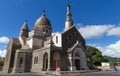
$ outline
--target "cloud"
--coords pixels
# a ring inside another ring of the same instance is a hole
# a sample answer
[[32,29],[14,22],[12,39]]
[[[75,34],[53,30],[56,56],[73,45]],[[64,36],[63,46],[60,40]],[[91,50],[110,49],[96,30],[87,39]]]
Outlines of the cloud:
[[106,25],[108,24],[104,25],[88,25],[84,26],[80,24],[77,24],[77,27],[80,27],[78,29],[79,31],[85,39],[98,38],[105,36],[120,36],[120,26],[118,25],[111,25],[113,24]]
[[[98,44],[93,44],[93,46],[99,49],[102,53],[102,55],[106,56],[104,55],[112,57],[116,57],[120,58],[120,41],[119,39],[116,43],[110,44],[107,46],[102,47],[97,45]],[[91,45],[92,45],[92,44],[91,43]]]
[[0,37],[0,57],[5,57],[6,53],[6,50],[5,50],[7,47],[8,41],[9,43],[9,38],[4,36]]
[[105,47],[103,54],[103,55],[107,55],[115,57],[120,57],[120,41],[119,39],[116,43],[112,44],[109,45]]
[[5,57],[6,54],[6,50],[0,50],[0,57]]
[[3,44],[7,44],[9,42],[9,38],[7,37],[0,37],[0,43]]
[[87,39],[94,38],[98,38],[104,36],[107,32],[108,31],[112,28],[113,28],[113,25],[88,25],[84,27],[80,27],[79,30],[83,37]]
[[113,28],[107,32],[107,35],[110,36],[120,36],[120,27],[115,27],[117,28]]

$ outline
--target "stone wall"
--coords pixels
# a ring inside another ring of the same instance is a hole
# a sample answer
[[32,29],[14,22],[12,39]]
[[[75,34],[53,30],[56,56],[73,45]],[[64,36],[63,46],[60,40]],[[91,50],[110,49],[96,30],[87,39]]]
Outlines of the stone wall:
[[32,51],[28,49],[19,49],[18,51],[17,49],[15,56],[14,67],[12,71],[14,73],[19,73],[30,72],[32,60]]
[[49,47],[45,48],[44,48],[36,50],[33,51],[32,64],[31,72],[42,72],[43,71],[44,59],[44,55],[47,54],[48,56],[48,63],[47,67],[48,65],[47,70],[50,66],[50,52],[51,48]]
[[[21,48],[20,44],[18,42],[20,41],[17,39],[12,39],[14,38],[10,39],[10,40],[7,47],[7,51],[5,59],[3,68],[3,72],[7,73],[11,73],[14,65],[15,54],[16,50],[17,49]],[[18,43],[15,43],[16,42]]]

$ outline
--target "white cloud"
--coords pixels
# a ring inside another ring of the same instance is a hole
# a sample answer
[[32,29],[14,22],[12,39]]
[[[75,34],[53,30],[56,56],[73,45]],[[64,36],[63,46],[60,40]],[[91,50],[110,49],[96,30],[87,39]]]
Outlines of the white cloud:
[[120,39],[119,41],[115,42],[117,43],[111,44],[105,47],[103,54],[103,55],[106,54],[107,54],[114,57],[120,57]]
[[98,46],[94,44],[96,46],[93,46],[97,48],[103,53],[101,54],[106,55],[112,57],[116,57],[120,58],[120,40],[117,41],[117,42],[104,47]]
[[0,57],[5,57],[6,54],[6,50],[0,50]]
[[[120,25],[119,24],[117,25],[113,25],[115,24],[111,25],[106,25],[108,24],[104,25],[86,25],[84,26],[80,24],[77,24],[77,27],[80,27],[78,29],[84,38],[87,39],[98,38],[106,36],[120,36]],[[105,55],[113,57],[119,57],[120,59],[120,40],[118,40],[118,41],[112,44],[110,44],[106,46],[102,46],[99,44],[87,44],[93,46],[97,48],[101,51],[103,55]]]
[[79,30],[83,37],[87,39],[94,38],[98,38],[104,36],[107,32],[109,30],[112,28],[113,28],[114,25],[88,25],[84,27],[80,27]]
[[4,36],[3,36],[1,37],[0,38],[0,57],[5,57],[6,53],[6,50],[3,49],[6,49],[6,47],[9,41],[9,38]]
[[120,36],[120,27],[115,27],[117,28],[113,28],[107,32],[108,37],[109,36],[113,36],[111,35],[116,36]]
[[77,27],[80,27],[78,29],[79,31],[85,39],[98,38],[105,36],[120,36],[120,25],[113,25],[115,24],[111,25],[112,24],[106,25],[108,24],[104,25],[88,25],[84,26],[80,24],[77,24]]
[[7,37],[0,37],[0,43],[5,44],[7,44],[9,42],[9,38]]

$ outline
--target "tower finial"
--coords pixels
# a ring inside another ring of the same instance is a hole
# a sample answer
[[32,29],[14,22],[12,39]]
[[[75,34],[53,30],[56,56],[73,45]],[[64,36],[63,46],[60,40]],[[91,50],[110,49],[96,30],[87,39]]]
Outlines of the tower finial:
[[42,13],[43,16],[45,16],[45,10],[43,10]]
[[67,7],[67,12],[71,13],[70,12],[70,4],[68,2]]

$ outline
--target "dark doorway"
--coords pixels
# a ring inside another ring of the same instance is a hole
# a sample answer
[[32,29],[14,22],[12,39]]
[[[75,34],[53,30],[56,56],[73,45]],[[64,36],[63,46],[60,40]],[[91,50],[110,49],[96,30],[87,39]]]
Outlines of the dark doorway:
[[77,70],[80,70],[80,60],[78,59],[75,60],[75,65]]
[[60,67],[59,60],[54,60],[53,63],[53,67],[55,70],[60,69]]
[[60,56],[58,52],[54,52],[53,57],[53,69],[59,71],[60,71]]
[[43,71],[47,71],[48,65],[48,55],[49,54],[45,53],[43,59]]

